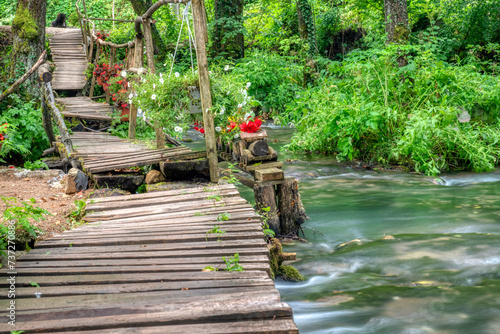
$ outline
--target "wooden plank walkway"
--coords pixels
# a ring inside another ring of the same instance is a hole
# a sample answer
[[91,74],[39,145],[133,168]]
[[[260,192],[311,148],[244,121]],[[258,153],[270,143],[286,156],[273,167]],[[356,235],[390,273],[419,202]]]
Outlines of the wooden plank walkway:
[[118,169],[136,167],[154,164],[170,159],[174,159],[183,154],[193,153],[190,148],[183,146],[161,149],[151,149],[145,144],[138,141],[134,141],[117,137],[106,133],[84,132],[76,132],[69,137],[72,141],[74,150],[72,156],[82,160],[82,165],[85,172],[90,173],[98,173],[112,171]]
[[55,90],[81,90],[85,86],[86,78],[83,73],[87,68],[87,61],[83,45],[81,30],[77,28],[51,28],[50,32],[52,36],[49,36],[49,43],[53,61],[57,67],[53,73],[52,88]]
[[[263,237],[261,222],[251,206],[242,199],[233,184],[96,199],[88,202],[88,224],[38,243],[35,248],[17,260],[16,297],[16,329],[34,333],[68,332],[77,333],[298,333],[290,307],[280,301],[280,296],[268,274],[269,270],[268,249]],[[225,268],[223,258],[236,254],[240,254],[240,263],[246,270],[241,272],[222,271],[201,271],[207,266]],[[227,233],[220,235],[220,243],[215,235],[206,233],[215,225]],[[2,318],[6,314],[8,300],[0,300]],[[230,219],[226,221],[216,220],[221,213],[230,213]],[[0,282],[2,289],[7,287],[7,280]]]
[[107,103],[99,103],[94,101],[88,97],[82,97],[57,98],[56,102],[64,106],[63,110],[61,112],[62,116],[69,117],[105,121],[111,121],[112,107]]

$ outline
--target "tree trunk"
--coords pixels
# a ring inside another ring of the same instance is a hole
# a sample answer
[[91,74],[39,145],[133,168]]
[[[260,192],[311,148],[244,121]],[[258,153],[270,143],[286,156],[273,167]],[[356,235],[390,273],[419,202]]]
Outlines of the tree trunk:
[[[10,78],[14,78],[24,74],[26,70],[32,67],[45,49],[45,34],[46,10],[47,0],[17,0],[16,13],[12,24],[13,36],[13,46],[11,58]],[[36,76],[32,76],[26,80],[25,86],[29,95],[36,98],[40,97],[40,89],[35,77]]]
[[215,23],[213,35],[213,52],[223,57],[240,58],[244,58],[243,14],[244,0],[215,0],[214,5],[215,19]]
[[309,0],[297,0],[297,6],[296,4],[299,27],[299,34],[301,39],[307,41],[309,46],[309,53],[313,58],[317,53],[318,49],[317,45],[315,25],[313,15],[312,9],[308,1]]
[[404,44],[408,42],[409,36],[410,31],[408,21],[407,0],[384,0],[385,24],[385,30],[387,34],[387,43],[391,43]]
[[[167,53],[166,46],[159,33],[154,23],[151,27],[152,29],[152,34],[154,43],[153,45],[155,54],[160,55],[160,57],[164,57]],[[151,1],[146,0],[145,4],[143,0],[129,0],[133,8],[136,15],[141,16],[148,10],[152,3]]]

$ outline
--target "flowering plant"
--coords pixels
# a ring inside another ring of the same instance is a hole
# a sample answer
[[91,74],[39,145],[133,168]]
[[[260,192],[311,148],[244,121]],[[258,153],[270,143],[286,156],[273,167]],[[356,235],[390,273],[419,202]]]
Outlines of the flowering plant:
[[109,86],[108,82],[110,79],[119,75],[123,68],[123,64],[116,64],[112,67],[108,64],[104,62],[95,65],[93,73],[98,81],[102,82],[102,86],[106,88]]
[[130,84],[136,92],[129,96],[133,103],[137,105],[138,109],[138,113],[143,115],[151,120],[155,126],[163,127],[166,132],[174,136],[180,136],[182,132],[187,129],[187,116],[186,111],[190,102],[189,93],[189,87],[198,85],[198,77],[189,73],[183,76],[178,73],[174,74],[169,77],[161,73],[157,75],[149,74],[143,77],[139,81]]
[[105,41],[108,36],[109,38],[109,34],[107,33],[102,32],[98,32],[94,35],[96,35],[97,39],[101,39],[101,40]]
[[9,137],[6,135],[9,124],[7,123],[2,124],[4,125],[0,125],[0,142],[3,141]]

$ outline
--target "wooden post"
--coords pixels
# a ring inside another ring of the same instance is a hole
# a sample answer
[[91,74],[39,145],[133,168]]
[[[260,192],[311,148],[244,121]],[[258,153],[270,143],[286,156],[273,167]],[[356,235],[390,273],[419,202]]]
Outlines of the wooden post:
[[128,50],[128,52],[125,64],[125,68],[128,69],[132,67],[133,67],[134,60],[135,48],[133,47],[129,47]]
[[[267,217],[267,221],[269,228],[273,230],[277,235],[281,235],[280,222],[278,215],[276,201],[276,193],[274,185],[267,185],[264,183],[259,183],[254,185],[254,192],[256,204],[260,214]],[[268,207],[270,211],[267,211]],[[262,209],[267,208],[264,210]]]
[[[143,42],[141,34],[137,34],[135,40],[135,48],[133,64],[133,68],[138,68],[142,67],[143,51]],[[137,107],[134,103],[130,107],[129,122],[129,126],[128,139],[134,139],[136,134],[137,118]]]
[[[115,52],[115,48],[112,46],[110,46],[109,64],[109,65],[111,69],[114,65]],[[109,92],[106,92],[106,103],[109,103],[110,101],[110,96]]]
[[56,141],[56,138],[53,131],[52,124],[52,120],[49,108],[44,97],[44,93],[43,90],[41,95],[42,97],[41,102],[42,100],[42,124],[49,140],[50,146],[52,147]]
[[[93,97],[95,84],[96,80],[95,74],[93,74],[91,84],[89,96],[91,98]],[[96,55],[96,59],[94,63],[97,65],[99,60],[100,55],[100,51],[101,49],[98,44]],[[95,68],[94,66],[94,70],[95,72]]]
[[143,17],[144,36],[146,53],[148,66],[150,73],[155,74],[154,52],[153,46],[153,42],[151,28],[151,20],[148,18]]
[[211,112],[212,104],[212,100],[210,88],[210,80],[208,70],[208,63],[207,59],[205,37],[207,29],[207,26],[203,19],[204,17],[204,5],[203,0],[192,0],[192,6],[195,38],[199,80],[203,118],[205,133],[207,155],[209,160],[210,172],[210,181],[217,184],[219,178],[218,167],[218,157],[217,155],[213,113]]
[[298,189],[298,182],[293,178],[288,178],[285,182],[277,186],[278,192],[278,205],[281,231],[283,236],[290,235],[298,235],[298,231],[301,224],[304,223],[307,218]]

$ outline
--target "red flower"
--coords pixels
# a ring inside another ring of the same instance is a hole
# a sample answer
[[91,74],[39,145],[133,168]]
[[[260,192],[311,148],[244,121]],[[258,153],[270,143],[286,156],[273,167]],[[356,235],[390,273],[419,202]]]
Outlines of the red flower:
[[116,98],[114,97],[111,99],[114,101],[116,101]]
[[237,123],[236,123],[232,121],[230,123],[229,129],[232,130],[237,126]]
[[203,134],[205,133],[205,130],[204,129],[200,129],[199,132]]
[[194,129],[198,131],[200,130],[199,127],[195,126]]
[[260,126],[262,125],[262,121],[258,118],[256,118],[255,121],[248,121],[247,123],[243,123],[239,125],[241,131],[243,132],[252,133],[256,132],[260,130]]
[[1,133],[0,135],[0,141],[3,141],[4,139],[3,135]]

